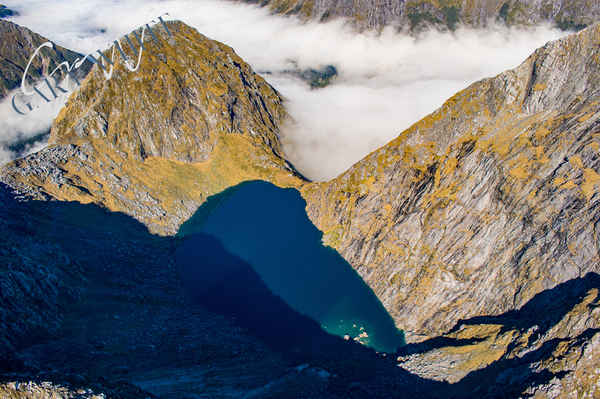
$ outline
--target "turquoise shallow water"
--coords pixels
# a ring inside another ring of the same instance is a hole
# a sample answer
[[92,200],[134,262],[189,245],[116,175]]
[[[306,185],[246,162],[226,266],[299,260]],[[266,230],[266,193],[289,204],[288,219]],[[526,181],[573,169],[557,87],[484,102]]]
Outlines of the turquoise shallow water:
[[[281,298],[293,309],[315,320],[329,333],[354,339],[379,351],[392,352],[404,343],[403,333],[395,327],[393,321],[374,294],[347,262],[333,249],[323,246],[321,242],[322,233],[311,223],[305,212],[305,202],[295,189],[282,189],[265,182],[246,182],[209,199],[188,222],[182,226],[178,235],[184,241],[192,239],[194,233],[202,233],[215,237],[228,252],[240,258],[249,264],[273,293]],[[186,253],[187,262],[191,258],[201,269],[203,252],[194,253],[194,246],[187,242]]]

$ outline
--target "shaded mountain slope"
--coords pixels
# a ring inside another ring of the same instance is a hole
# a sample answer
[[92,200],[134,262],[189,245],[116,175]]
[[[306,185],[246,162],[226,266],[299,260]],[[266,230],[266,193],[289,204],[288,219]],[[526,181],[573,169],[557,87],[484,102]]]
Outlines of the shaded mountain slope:
[[[8,92],[19,87],[29,61],[38,47],[49,40],[26,28],[5,20],[0,19],[0,99],[6,96]],[[68,61],[71,65],[76,59],[80,59],[84,56],[55,44],[54,48],[43,48],[38,56],[34,58],[28,72],[28,83],[32,83],[52,72],[61,62]],[[82,67],[74,71],[76,77],[83,78],[92,66],[89,62],[84,62]],[[60,80],[65,77],[64,71],[53,75]]]
[[457,397],[462,392],[474,392],[479,397],[498,397],[500,392],[505,397],[542,397],[565,398],[574,396],[596,398],[600,392],[598,385],[600,377],[600,276],[595,273],[589,273],[583,277],[570,280],[535,296],[521,308],[496,316],[479,316],[460,321],[444,335],[402,348],[398,361],[403,367],[425,377],[453,382],[452,390]]
[[[471,398],[476,391],[479,397],[515,397],[524,392],[554,398],[561,392],[594,395],[598,367],[600,278],[595,273],[571,280],[536,296],[521,309],[496,316],[477,317],[459,321],[446,335],[402,348],[399,368],[395,356],[376,355],[372,350],[324,333],[317,323],[287,307],[281,299],[273,295],[248,263],[227,251],[218,239],[201,233],[190,234],[185,240],[152,236],[143,225],[123,214],[109,212],[95,205],[53,201],[16,202],[5,187],[0,184],[0,233],[12,239],[0,241],[0,253],[9,254],[2,263],[10,272],[0,274],[2,309],[0,335],[3,340],[0,366],[0,395],[29,398],[36,394],[98,399],[102,393],[111,398],[280,398]],[[191,252],[198,255],[195,262],[176,263],[176,253],[187,255]],[[458,381],[453,385],[434,379]]]
[[324,240],[339,251],[373,289],[400,328],[405,329],[408,341],[419,341],[442,333],[461,319],[483,314],[497,314],[520,307],[541,291],[600,268],[597,231],[600,175],[599,141],[600,125],[600,26],[596,25],[579,33],[549,44],[538,50],[518,68],[476,83],[448,100],[440,109],[414,125],[389,144],[374,152],[332,181],[303,187],[309,217],[325,233]]
[[[115,63],[112,79],[107,79],[96,64],[78,91],[73,94],[53,124],[49,148],[7,165],[0,171],[1,179],[22,194],[37,198],[51,198],[99,203],[114,211],[122,211],[145,223],[154,232],[172,235],[208,196],[245,180],[263,179],[285,186],[296,186],[302,181],[283,157],[278,135],[280,122],[286,115],[280,95],[228,47],[207,38],[180,22],[169,22],[169,33],[159,24],[153,30],[158,38],[156,43],[146,31],[141,64],[138,71],[130,72],[126,68],[119,51],[114,51]],[[137,55],[125,46],[127,57],[137,60]],[[113,53],[109,50],[104,53],[109,59]]]
[[600,19],[600,6],[595,0],[576,0],[572,1],[552,0],[474,0],[470,1],[450,0],[394,0],[388,1],[374,0],[243,0],[249,3],[255,3],[268,7],[275,13],[290,15],[299,15],[302,19],[324,21],[339,17],[349,18],[358,28],[379,29],[389,25],[400,29],[416,31],[429,27],[453,30],[460,24],[471,27],[481,28],[494,21],[512,26],[524,26],[548,22],[562,29],[581,29]]
[[[367,391],[374,398],[388,398],[392,395],[430,397],[447,384],[423,379],[396,367],[392,357],[382,357],[366,347],[325,333],[316,322],[294,311],[269,290],[249,264],[227,251],[219,240],[204,234],[194,234],[187,243],[173,237],[167,238],[150,235],[144,225],[125,215],[109,212],[95,205],[53,201],[16,202],[4,186],[0,185],[0,231],[15,241],[0,241],[0,252],[13,251],[10,261],[2,264],[10,270],[0,275],[2,309],[0,335],[3,340],[0,367],[0,392],[31,397],[34,392],[73,392],[83,389],[113,398],[162,397],[234,398],[253,397],[338,398],[361,397]],[[192,245],[198,256],[195,262],[178,267],[174,253],[187,250],[186,245]]]

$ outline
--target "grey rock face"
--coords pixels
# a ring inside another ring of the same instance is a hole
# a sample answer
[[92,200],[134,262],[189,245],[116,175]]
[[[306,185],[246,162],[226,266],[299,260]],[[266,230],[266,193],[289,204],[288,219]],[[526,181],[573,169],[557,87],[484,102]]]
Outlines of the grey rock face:
[[459,322],[448,333],[419,344],[408,345],[402,349],[397,359],[401,366],[423,377],[451,382],[457,393],[462,391],[478,392],[479,397],[496,397],[500,391],[506,397],[541,397],[564,398],[576,395],[580,397],[595,397],[600,391],[598,384],[600,378],[599,359],[600,320],[599,301],[600,275],[591,273],[581,278],[576,278],[537,295],[520,309],[510,311],[498,316],[479,316]]
[[[12,22],[0,19],[0,98],[4,97],[9,91],[19,87],[28,62],[38,47],[49,40],[27,29]],[[76,59],[80,59],[84,56],[55,44],[54,48],[43,48],[39,56],[34,59],[28,71],[27,83],[32,83],[41,78],[50,74],[61,62],[68,61],[71,65]],[[79,79],[83,79],[91,68],[91,62],[86,62],[78,69],[74,70],[74,75]],[[53,75],[60,81],[67,75],[62,71]]]
[[537,51],[518,68],[474,84],[450,99],[440,109],[414,125],[389,144],[374,152],[332,181],[306,186],[303,190],[311,220],[325,233],[324,240],[339,251],[356,269],[375,292],[400,327],[407,330],[407,340],[414,342],[443,333],[461,319],[484,314],[496,314],[520,307],[538,293],[559,283],[600,270],[597,233],[600,160],[598,156],[600,125],[599,93],[600,69],[598,65],[600,26],[596,25],[580,33],[549,44]]
[[339,251],[373,289],[411,343],[400,351],[398,365],[424,378],[451,382],[446,395],[456,397],[467,391],[479,397],[596,397],[599,392],[599,338],[600,246],[597,229],[600,216],[600,25],[595,25],[579,33],[546,45],[515,69],[476,83],[451,98],[440,108],[330,182],[312,184],[302,187],[310,218],[324,233],[324,241]]
[[349,18],[359,28],[380,28],[391,26],[406,30],[416,31],[429,27],[452,30],[461,25],[473,27],[483,27],[494,21],[512,26],[520,26],[549,22],[563,29],[580,29],[597,21],[600,17],[600,5],[595,0],[577,0],[573,1],[551,0],[482,0],[468,1],[450,0],[446,1],[418,0],[298,0],[291,1],[275,0],[244,0],[250,3],[257,3],[270,8],[273,12],[291,15],[298,15],[303,18],[323,21],[338,17]]

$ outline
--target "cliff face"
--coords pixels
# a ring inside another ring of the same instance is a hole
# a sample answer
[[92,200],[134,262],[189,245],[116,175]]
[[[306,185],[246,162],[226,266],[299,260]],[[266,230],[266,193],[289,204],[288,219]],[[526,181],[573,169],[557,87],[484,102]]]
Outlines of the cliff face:
[[447,333],[419,344],[409,345],[403,348],[397,360],[402,367],[426,378],[453,382],[447,396],[452,396],[452,389],[459,396],[459,392],[477,392],[477,397],[524,397],[542,398],[597,397],[599,392],[600,368],[600,275],[590,273],[580,278],[575,278],[537,295],[521,308],[495,316],[479,316],[463,320]]
[[[0,20],[0,99],[7,95],[9,91],[19,87],[28,62],[38,47],[49,40],[33,32],[26,28],[5,20]],[[38,79],[51,73],[60,63],[67,61],[71,64],[77,59],[84,56],[55,44],[54,48],[43,48],[37,57],[33,60],[28,72],[28,83],[32,83]],[[82,78],[89,71],[90,63],[86,61],[76,73],[77,77]],[[62,72],[54,75],[60,80],[66,75]]]
[[325,233],[324,241],[335,248],[349,261],[372,288],[401,328],[407,330],[407,341],[414,342],[443,333],[460,320],[478,315],[493,315],[519,308],[540,292],[568,280],[600,270],[598,233],[600,168],[600,128],[599,89],[600,25],[595,25],[580,33],[549,44],[538,50],[518,68],[476,83],[448,100],[440,109],[414,125],[389,144],[372,153],[334,180],[303,187],[309,217]]
[[600,243],[598,236],[600,189],[600,24],[579,33],[542,47],[517,68],[476,83],[448,100],[442,107],[332,181],[307,185],[302,190],[310,219],[325,233],[324,241],[338,250],[370,285],[411,343],[399,351],[398,365],[422,377],[452,383],[444,395],[454,397],[476,392],[478,397],[597,397],[600,360]]
[[289,15],[298,15],[303,18],[323,21],[338,17],[350,18],[360,28],[381,28],[389,25],[404,29],[419,30],[429,26],[453,30],[460,24],[472,27],[483,27],[493,20],[513,26],[538,24],[542,22],[549,22],[563,29],[580,29],[600,19],[600,4],[593,0],[577,0],[573,1],[549,0],[475,0],[468,1],[450,0],[394,0],[390,1],[372,0],[244,0],[250,3],[257,3],[270,8],[273,12]]
[[[107,80],[97,64],[56,119],[51,130],[50,145],[47,149],[5,166],[0,173],[2,180],[21,193],[37,198],[51,198],[99,203],[114,211],[124,212],[145,223],[154,232],[166,234],[176,232],[178,226],[190,216],[206,197],[244,180],[263,179],[285,186],[294,186],[301,182],[292,168],[283,158],[278,135],[280,121],[286,115],[280,95],[228,47],[205,37],[183,23],[168,23],[172,38],[160,24],[153,29],[159,40],[157,44],[146,31],[140,68],[134,72],[128,71],[118,50],[114,52],[114,69],[112,78]],[[136,62],[138,55],[124,44],[127,56]],[[113,53],[106,50],[105,55],[110,59]]]

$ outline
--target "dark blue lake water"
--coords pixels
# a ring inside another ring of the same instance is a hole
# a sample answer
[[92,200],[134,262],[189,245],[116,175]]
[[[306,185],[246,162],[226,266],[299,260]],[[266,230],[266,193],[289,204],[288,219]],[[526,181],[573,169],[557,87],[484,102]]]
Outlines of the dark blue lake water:
[[292,308],[318,322],[325,331],[342,337],[346,335],[379,351],[391,352],[404,344],[403,333],[396,328],[393,321],[371,290],[345,260],[333,249],[323,246],[321,242],[322,234],[309,220],[305,211],[305,202],[295,189],[282,189],[265,182],[247,182],[210,198],[189,221],[182,226],[178,235],[181,240],[177,254],[177,260],[185,274],[193,272],[196,278],[206,272],[206,279],[228,279],[237,278],[231,273],[215,278],[217,271],[208,270],[208,266],[219,269],[205,237],[210,236],[215,238],[225,250],[249,264],[272,293],[278,296]]

